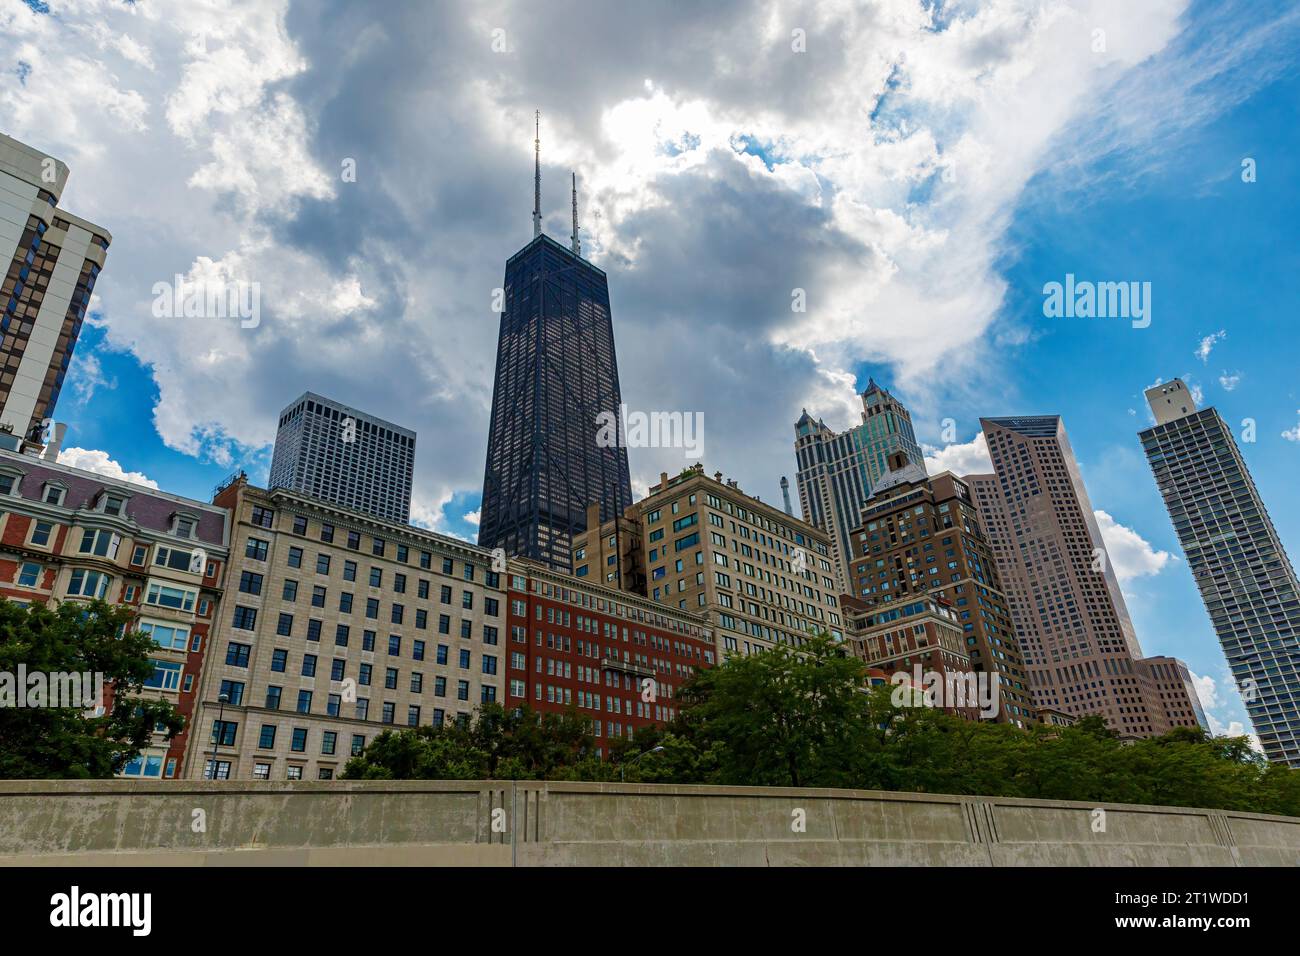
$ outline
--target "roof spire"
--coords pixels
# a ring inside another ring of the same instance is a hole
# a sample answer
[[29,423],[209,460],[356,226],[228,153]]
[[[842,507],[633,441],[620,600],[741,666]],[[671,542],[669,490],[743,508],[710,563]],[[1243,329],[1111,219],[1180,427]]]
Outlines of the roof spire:
[[572,226],[571,247],[573,252],[577,255],[581,255],[581,250],[579,234],[577,197],[576,184],[576,171],[572,175]]
[[534,194],[533,227],[533,234],[535,238],[541,235],[540,190],[540,110],[535,112],[535,171]]

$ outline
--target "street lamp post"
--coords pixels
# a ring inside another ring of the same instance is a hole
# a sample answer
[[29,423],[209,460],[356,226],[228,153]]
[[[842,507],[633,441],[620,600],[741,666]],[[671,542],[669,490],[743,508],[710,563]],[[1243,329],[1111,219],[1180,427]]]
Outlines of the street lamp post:
[[220,739],[220,735],[224,726],[224,705],[229,699],[229,695],[225,693],[219,694],[219,714],[217,725],[214,729],[213,738],[213,746],[209,779],[213,780],[217,779],[217,750]]
[[625,782],[625,770],[627,766],[633,765],[643,757],[652,753],[661,752],[665,749],[661,744],[637,755],[633,760],[629,761],[625,764],[620,764],[620,778],[621,782]]

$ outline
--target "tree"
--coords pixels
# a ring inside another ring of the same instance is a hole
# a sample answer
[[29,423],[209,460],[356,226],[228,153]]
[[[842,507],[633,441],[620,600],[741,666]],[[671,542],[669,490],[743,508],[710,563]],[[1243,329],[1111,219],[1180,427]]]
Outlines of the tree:
[[155,670],[149,658],[156,646],[148,635],[132,630],[133,614],[129,608],[112,606],[98,600],[89,603],[63,602],[53,609],[37,603],[28,608],[9,601],[0,601],[0,673],[15,679],[22,664],[27,674],[99,674],[110,695],[101,716],[89,716],[78,707],[0,707],[0,779],[66,778],[107,778],[115,775],[150,743],[155,726],[162,725],[168,739],[182,728],[184,720],[169,701],[136,697]]

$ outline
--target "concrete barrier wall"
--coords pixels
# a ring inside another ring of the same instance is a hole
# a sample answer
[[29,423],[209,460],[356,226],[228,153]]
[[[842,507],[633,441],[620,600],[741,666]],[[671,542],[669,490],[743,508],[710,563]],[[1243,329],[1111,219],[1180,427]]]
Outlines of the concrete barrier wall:
[[1300,819],[1194,809],[842,790],[472,781],[348,782],[140,782],[0,781],[0,865],[21,863],[51,865],[423,865],[568,866],[727,865],[1188,866],[1300,865]]

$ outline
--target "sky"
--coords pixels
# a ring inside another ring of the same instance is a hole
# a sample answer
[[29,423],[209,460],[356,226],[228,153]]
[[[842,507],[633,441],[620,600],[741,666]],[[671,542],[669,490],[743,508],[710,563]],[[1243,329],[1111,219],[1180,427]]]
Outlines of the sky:
[[[794,477],[793,424],[804,407],[837,429],[857,422],[860,391],[872,375],[909,406],[931,470],[987,471],[979,416],[1062,414],[1145,653],[1178,655],[1191,667],[1216,730],[1250,730],[1136,436],[1152,422],[1141,391],[1180,376],[1234,427],[1284,544],[1300,550],[1300,516],[1289,487],[1300,457],[1295,223],[1300,220],[1300,11],[1292,3],[1176,0],[926,0],[613,4],[577,1],[355,4],[337,0],[0,0],[0,130],[65,161],[72,171],[61,205],[111,231],[113,242],[55,416],[70,426],[62,461],[204,500],[235,469],[265,482],[278,412],[308,388],[418,431],[413,521],[470,540],[476,532],[499,318],[491,306],[507,258],[531,238],[533,116],[540,109],[544,231],[563,242],[569,235],[569,173],[579,177],[583,253],[608,273],[623,396],[630,409],[703,414],[703,462],[768,501],[778,501],[780,476]],[[1140,283],[1149,320],[1049,316],[1045,285],[1076,281]],[[258,290],[256,319],[175,316],[157,305],[180,282]],[[679,448],[631,448],[634,493],[689,462]]]

